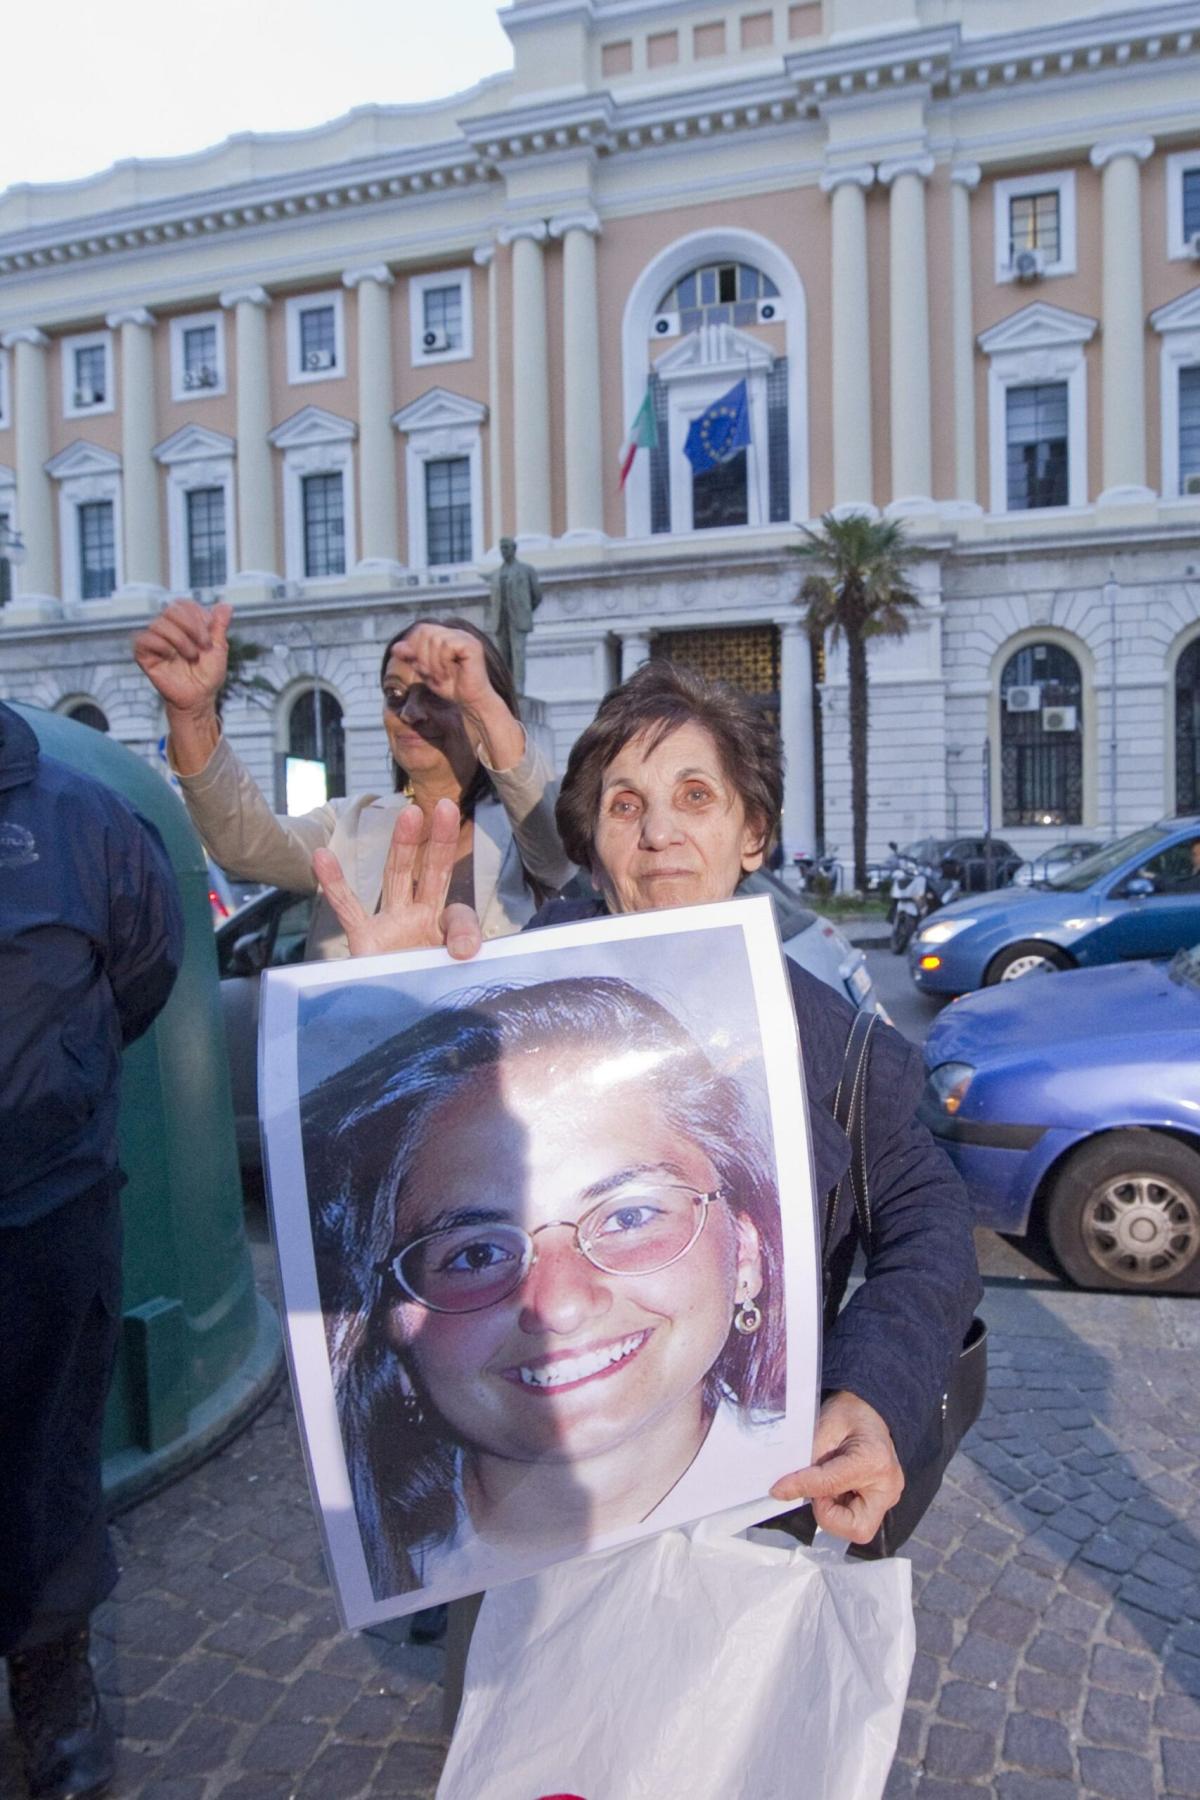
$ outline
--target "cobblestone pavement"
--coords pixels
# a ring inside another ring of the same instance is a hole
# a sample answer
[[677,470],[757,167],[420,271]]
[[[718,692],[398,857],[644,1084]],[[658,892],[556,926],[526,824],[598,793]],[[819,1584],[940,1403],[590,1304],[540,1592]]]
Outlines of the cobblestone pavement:
[[[1054,1800],[1200,1796],[1200,1404],[1197,1388],[1200,1303],[1023,1290],[991,1286],[985,1308],[992,1326],[991,1393],[985,1414],[910,1550],[917,1590],[918,1652],[890,1795],[936,1800]],[[343,1635],[327,1589],[289,1402],[284,1393],[221,1455],[116,1524],[122,1581],[96,1622],[97,1667],[123,1737],[114,1800],[412,1800],[433,1795],[440,1766],[441,1651],[408,1645],[397,1627],[382,1635]],[[0,1715],[0,1795],[22,1793],[6,1720]]]

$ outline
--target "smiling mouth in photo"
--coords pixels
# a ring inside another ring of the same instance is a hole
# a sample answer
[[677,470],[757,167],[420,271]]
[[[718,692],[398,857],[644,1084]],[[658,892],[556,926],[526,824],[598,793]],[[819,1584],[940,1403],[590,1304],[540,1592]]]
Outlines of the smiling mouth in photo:
[[585,1351],[563,1353],[552,1358],[503,1370],[504,1378],[534,1393],[552,1393],[615,1373],[635,1357],[653,1333],[648,1329]]

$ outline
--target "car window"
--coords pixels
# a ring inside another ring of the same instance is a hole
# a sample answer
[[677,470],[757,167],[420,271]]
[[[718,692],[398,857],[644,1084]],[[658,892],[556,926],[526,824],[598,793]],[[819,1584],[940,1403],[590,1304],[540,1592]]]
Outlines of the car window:
[[1091,886],[1094,882],[1111,873],[1125,861],[1142,853],[1151,854],[1161,842],[1163,831],[1159,825],[1144,828],[1100,849],[1061,873],[1050,876],[1048,885],[1056,890],[1080,892]]
[[1153,881],[1156,893],[1200,892],[1200,836],[1169,846],[1147,861],[1136,873]]
[[280,914],[270,957],[270,966],[278,967],[303,961],[314,901],[314,896],[294,897]]

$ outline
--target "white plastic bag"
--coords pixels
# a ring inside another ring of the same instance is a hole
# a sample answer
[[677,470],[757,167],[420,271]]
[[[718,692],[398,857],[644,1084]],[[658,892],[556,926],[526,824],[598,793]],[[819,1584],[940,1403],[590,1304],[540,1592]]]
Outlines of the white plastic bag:
[[775,1532],[734,1539],[701,1526],[689,1533],[675,1529],[612,1554],[566,1563],[486,1595],[470,1648],[463,1704],[436,1800],[829,1800],[879,1800],[893,1759],[914,1651],[910,1566],[906,1561],[850,1562],[825,1539],[812,1549],[775,1547],[792,1541]]

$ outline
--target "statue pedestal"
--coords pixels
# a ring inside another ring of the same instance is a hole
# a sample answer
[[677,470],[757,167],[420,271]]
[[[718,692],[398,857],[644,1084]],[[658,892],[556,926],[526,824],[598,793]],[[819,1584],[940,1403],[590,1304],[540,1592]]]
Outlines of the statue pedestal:
[[548,716],[548,709],[544,701],[522,694],[519,698],[520,717],[530,740],[537,745],[552,768],[556,767],[554,739]]

